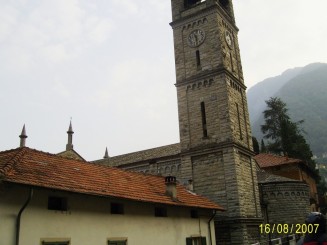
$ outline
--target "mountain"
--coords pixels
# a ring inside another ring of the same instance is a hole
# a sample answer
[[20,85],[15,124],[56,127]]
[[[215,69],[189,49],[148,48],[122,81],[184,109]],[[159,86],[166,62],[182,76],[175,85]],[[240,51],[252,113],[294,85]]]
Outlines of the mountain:
[[263,136],[260,129],[264,121],[262,112],[266,109],[266,105],[265,101],[272,97],[280,97],[287,105],[291,119],[294,121],[304,120],[303,128],[306,133],[304,135],[309,143],[314,154],[319,155],[327,152],[327,111],[326,107],[327,103],[327,64],[321,63],[315,63],[302,67],[294,68],[286,71],[280,75],[275,77],[266,79],[251,88],[247,93],[249,106],[250,119],[252,127],[252,133],[260,141]]

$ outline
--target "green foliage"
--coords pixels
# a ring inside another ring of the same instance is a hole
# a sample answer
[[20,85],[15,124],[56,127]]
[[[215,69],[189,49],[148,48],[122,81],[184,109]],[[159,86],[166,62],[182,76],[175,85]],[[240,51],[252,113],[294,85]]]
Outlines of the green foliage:
[[255,153],[255,154],[259,154],[260,152],[259,144],[256,138],[254,137],[252,137],[253,149]]
[[268,152],[267,151],[267,149],[263,140],[262,138],[261,143],[261,151],[259,152],[264,153]]
[[261,125],[261,129],[265,139],[269,141],[268,149],[273,152],[278,153],[283,151],[282,142],[282,122],[290,120],[289,115],[288,117],[286,105],[280,98],[275,97],[271,97],[269,100],[265,101],[267,105],[267,109],[263,112],[265,121],[265,124]]
[[290,157],[297,158],[304,160],[308,163],[309,167],[313,169],[315,168],[315,163],[312,159],[312,153],[310,147],[307,143],[300,130],[298,126],[300,124],[292,122],[289,120],[283,120],[281,123],[281,146],[283,150],[283,152],[286,152]]
[[283,152],[287,154],[291,157],[300,159],[306,161],[311,168],[315,170],[315,163],[312,159],[312,153],[310,148],[302,134],[302,130],[298,127],[303,121],[296,122],[292,122],[288,114],[288,110],[285,103],[279,98],[274,97],[266,101],[267,105],[267,108],[264,112],[265,124],[261,126],[261,128],[265,138],[269,140],[268,150],[272,152],[277,153]]

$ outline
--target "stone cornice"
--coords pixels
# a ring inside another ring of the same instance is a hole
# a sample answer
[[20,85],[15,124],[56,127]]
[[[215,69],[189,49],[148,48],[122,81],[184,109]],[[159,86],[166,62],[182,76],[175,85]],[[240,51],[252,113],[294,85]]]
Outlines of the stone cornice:
[[201,145],[190,149],[185,150],[181,152],[181,156],[192,155],[192,156],[197,155],[201,155],[211,153],[223,152],[224,149],[229,148],[235,148],[241,153],[245,155],[252,156],[256,155],[255,154],[255,153],[249,149],[234,142],[224,142],[220,143],[214,143]]
[[229,71],[224,67],[222,66],[220,66],[214,69],[205,71],[183,80],[179,81],[176,82],[175,86],[178,87],[190,84],[196,82],[200,80],[204,80],[212,78],[214,76],[221,75],[219,74],[224,74],[226,75],[235,82],[243,89],[246,90],[247,87],[241,82],[240,83],[240,79],[238,78]]
[[[229,23],[233,29],[237,32],[239,31],[238,27],[236,26],[234,22],[228,14],[216,3],[216,4],[209,6],[193,14],[187,15],[189,16],[180,17],[180,19],[173,21],[170,24],[173,29],[178,28],[189,23],[190,22],[192,22],[200,18],[203,18],[211,14],[220,12],[219,13],[223,16],[224,16],[225,20],[228,20]],[[188,10],[184,10],[183,12],[187,11]],[[180,13],[181,15],[183,14],[181,13]]]

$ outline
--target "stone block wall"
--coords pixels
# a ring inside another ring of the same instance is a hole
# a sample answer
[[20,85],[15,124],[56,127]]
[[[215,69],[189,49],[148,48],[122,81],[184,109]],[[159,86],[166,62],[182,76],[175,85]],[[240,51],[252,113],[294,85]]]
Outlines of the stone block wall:
[[305,183],[297,182],[283,182],[279,183],[267,183],[261,185],[262,204],[264,204],[263,213],[265,219],[265,223],[276,224],[303,224],[306,216],[310,212],[309,193],[309,187]]

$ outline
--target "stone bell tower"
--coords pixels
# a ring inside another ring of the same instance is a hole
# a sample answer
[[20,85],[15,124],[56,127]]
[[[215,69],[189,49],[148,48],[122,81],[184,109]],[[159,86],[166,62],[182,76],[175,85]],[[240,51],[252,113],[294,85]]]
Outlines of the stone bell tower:
[[251,133],[250,129],[246,95],[237,36],[238,30],[235,23],[232,0],[171,0],[172,12],[172,24],[174,40],[177,96],[178,94],[178,105],[182,167],[181,172],[183,178],[192,180],[195,192],[202,194],[219,203],[228,210],[216,216],[216,236],[217,244],[251,244],[259,240],[258,225],[262,223],[255,164],[252,158],[253,154]]

